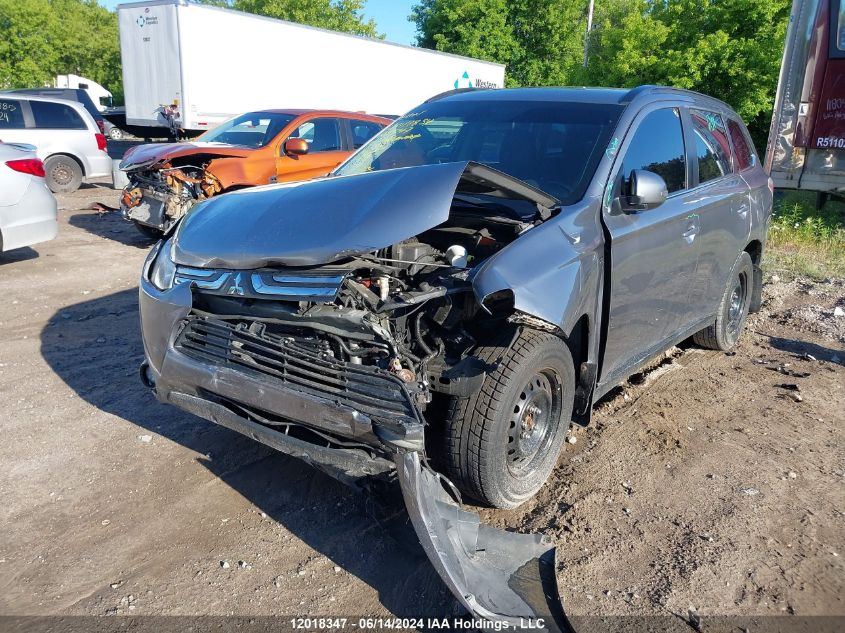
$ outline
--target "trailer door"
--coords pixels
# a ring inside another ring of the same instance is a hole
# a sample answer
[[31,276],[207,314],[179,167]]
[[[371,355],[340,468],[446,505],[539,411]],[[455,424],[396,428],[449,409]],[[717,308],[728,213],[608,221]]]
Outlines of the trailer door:
[[134,125],[163,125],[158,111],[162,105],[182,104],[181,64],[179,54],[179,35],[177,9],[176,5],[153,5],[149,6],[129,6],[120,8],[118,13],[127,123]]

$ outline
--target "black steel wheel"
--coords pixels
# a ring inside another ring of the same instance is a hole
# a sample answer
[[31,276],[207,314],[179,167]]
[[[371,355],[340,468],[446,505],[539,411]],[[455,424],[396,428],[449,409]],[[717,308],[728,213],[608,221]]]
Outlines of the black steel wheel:
[[554,334],[525,329],[518,334],[512,344],[489,345],[476,350],[475,356],[493,369],[488,373],[480,390],[468,398],[455,398],[450,401],[444,434],[444,449],[441,455],[447,474],[463,493],[494,507],[513,508],[532,497],[545,483],[556,463],[570,425],[574,396],[575,376],[572,358],[566,343]]
[[509,423],[507,455],[509,469],[514,475],[519,476],[534,469],[538,461],[548,449],[561,415],[562,390],[560,377],[553,368],[544,368],[531,377],[516,397]]
[[750,307],[753,284],[753,263],[750,256],[747,252],[742,252],[737,259],[733,267],[722,299],[718,308],[716,320],[708,327],[696,333],[693,337],[695,343],[705,348],[726,351],[734,347],[741,336]]

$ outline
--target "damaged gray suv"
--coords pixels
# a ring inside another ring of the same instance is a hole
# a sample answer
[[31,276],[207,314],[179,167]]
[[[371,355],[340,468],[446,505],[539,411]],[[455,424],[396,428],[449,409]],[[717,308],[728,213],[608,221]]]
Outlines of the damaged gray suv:
[[351,484],[398,478],[416,532],[445,583],[475,616],[513,623],[537,618],[550,631],[563,625],[554,581],[553,548],[537,536],[496,531],[459,506],[461,494],[494,507],[513,508],[536,494],[554,468],[571,424],[588,424],[593,402],[672,345],[690,337],[705,347],[727,351],[738,341],[747,313],[760,308],[762,255],[772,204],[772,188],[741,119],[724,103],[696,93],[649,86],[632,89],[528,89],[456,91],[430,100],[386,128],[325,179],[239,191],[198,204],[150,253],[141,279],[140,302],[146,359],[141,377],[160,399],[298,457]]

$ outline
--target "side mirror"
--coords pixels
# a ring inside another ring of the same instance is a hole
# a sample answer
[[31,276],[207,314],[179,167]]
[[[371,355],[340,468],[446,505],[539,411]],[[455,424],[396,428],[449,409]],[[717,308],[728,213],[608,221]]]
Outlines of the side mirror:
[[658,207],[666,201],[668,194],[667,184],[660,175],[646,170],[632,170],[628,184],[628,195],[623,201],[623,210],[627,212],[642,210],[648,210]]
[[290,156],[303,155],[308,153],[309,148],[306,140],[301,138],[288,138],[284,143],[283,149],[285,154]]

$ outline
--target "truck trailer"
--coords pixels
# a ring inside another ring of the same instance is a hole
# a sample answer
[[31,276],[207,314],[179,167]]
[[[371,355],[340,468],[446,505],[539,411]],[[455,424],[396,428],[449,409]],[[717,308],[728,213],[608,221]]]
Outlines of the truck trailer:
[[845,0],[794,0],[790,17],[768,144],[765,166],[777,188],[817,191],[821,202],[831,195],[845,196]]
[[118,13],[127,125],[169,127],[190,136],[215,127],[229,118],[247,111],[278,108],[332,109],[398,116],[428,98],[453,88],[504,87],[504,65],[294,23],[181,0],[156,0],[118,5]]

